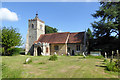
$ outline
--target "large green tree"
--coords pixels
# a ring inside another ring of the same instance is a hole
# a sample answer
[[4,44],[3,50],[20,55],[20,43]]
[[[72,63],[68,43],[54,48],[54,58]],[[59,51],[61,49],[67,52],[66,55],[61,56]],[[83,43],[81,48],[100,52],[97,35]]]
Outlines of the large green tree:
[[[119,49],[118,44],[119,46],[120,40],[120,1],[118,2],[100,2],[100,6],[101,5],[99,9],[100,10],[97,10],[95,14],[92,14],[92,16],[98,19],[98,18],[101,20],[97,21],[96,20],[93,24],[92,22],[92,28],[93,26],[94,34],[98,45],[99,43],[100,47],[100,48],[104,48],[103,47],[108,49],[110,50],[115,49]],[[117,42],[119,43],[116,43]]]
[[20,33],[18,33],[16,28],[10,27],[9,28],[3,27],[2,30],[2,47],[4,48],[5,54],[7,54],[7,50],[12,47],[19,46],[22,44],[22,35],[21,37]]
[[45,25],[45,34],[52,33],[57,33],[58,29],[51,27],[47,25]]

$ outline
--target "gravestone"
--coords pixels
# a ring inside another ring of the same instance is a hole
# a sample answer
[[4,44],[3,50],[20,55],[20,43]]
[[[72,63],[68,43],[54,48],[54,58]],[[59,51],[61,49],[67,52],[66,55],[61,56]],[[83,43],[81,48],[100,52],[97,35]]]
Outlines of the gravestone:
[[86,56],[84,52],[83,53],[83,58],[86,58]]
[[105,60],[107,60],[107,53],[105,51]]
[[33,61],[32,60],[31,58],[27,58],[25,61],[25,64],[28,64]]

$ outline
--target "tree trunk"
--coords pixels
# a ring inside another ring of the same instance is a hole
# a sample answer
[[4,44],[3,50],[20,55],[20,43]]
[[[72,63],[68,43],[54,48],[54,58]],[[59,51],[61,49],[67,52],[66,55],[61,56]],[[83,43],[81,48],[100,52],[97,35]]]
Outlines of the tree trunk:
[[110,58],[110,63],[112,63],[114,51],[112,51],[111,60]]

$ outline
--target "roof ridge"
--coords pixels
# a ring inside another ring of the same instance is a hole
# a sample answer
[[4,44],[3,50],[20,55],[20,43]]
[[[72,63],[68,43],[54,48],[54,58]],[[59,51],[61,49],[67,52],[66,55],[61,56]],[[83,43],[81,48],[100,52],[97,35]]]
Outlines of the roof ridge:
[[56,34],[68,33],[71,33],[69,32],[64,32],[60,33],[55,33],[43,34],[45,35]]

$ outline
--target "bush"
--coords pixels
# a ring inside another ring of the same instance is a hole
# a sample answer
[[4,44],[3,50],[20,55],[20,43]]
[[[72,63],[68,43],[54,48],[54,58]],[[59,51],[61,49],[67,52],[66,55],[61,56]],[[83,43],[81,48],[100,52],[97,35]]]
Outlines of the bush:
[[58,55],[53,54],[55,55],[50,56],[49,60],[54,61],[58,59],[57,56]]
[[118,68],[118,63],[114,62],[110,63],[109,61],[106,66],[108,66],[105,68],[109,71],[113,71],[117,72],[120,71],[119,66]]
[[110,62],[106,59],[105,58],[103,62]]
[[21,50],[21,48],[9,48],[7,51],[7,56],[18,55],[19,55],[19,54]]
[[83,54],[76,53],[75,56],[83,56]]

